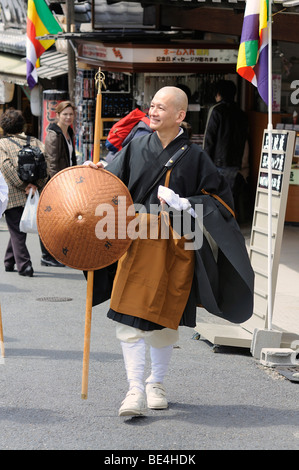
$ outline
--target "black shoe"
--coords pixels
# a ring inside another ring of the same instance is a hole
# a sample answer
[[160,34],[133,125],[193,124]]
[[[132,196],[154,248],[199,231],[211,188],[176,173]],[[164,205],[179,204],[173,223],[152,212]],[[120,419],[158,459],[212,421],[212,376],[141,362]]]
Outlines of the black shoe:
[[41,265],[44,266],[59,267],[63,267],[66,266],[53,258],[52,259],[48,258],[41,257]]
[[13,272],[14,270],[14,265],[10,266],[11,265],[7,265],[6,267],[5,265],[5,271],[8,272]]
[[33,273],[34,273],[32,266],[28,265],[30,266],[28,266],[21,271],[20,270],[19,275],[24,276],[33,277]]

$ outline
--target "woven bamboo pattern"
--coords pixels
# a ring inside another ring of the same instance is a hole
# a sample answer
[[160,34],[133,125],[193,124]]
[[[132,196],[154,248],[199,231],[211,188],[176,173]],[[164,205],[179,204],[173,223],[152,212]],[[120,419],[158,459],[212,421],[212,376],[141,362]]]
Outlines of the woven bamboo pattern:
[[131,216],[127,215],[128,209],[133,203],[129,191],[119,178],[104,169],[95,170],[87,166],[68,167],[56,174],[46,185],[40,196],[37,214],[37,224],[40,237],[46,248],[55,259],[72,268],[83,270],[93,270],[102,268],[111,264],[119,259],[126,252],[132,241],[127,234],[127,224],[135,217],[133,210]]

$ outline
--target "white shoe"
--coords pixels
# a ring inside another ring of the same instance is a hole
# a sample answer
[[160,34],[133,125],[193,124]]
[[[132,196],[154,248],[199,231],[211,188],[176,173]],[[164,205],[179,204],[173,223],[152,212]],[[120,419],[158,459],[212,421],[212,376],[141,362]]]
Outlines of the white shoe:
[[127,394],[121,405],[120,409],[119,410],[119,416],[135,416],[142,415],[147,410],[145,397],[143,393],[139,391],[132,390],[127,393]]
[[146,388],[147,402],[148,408],[155,409],[165,409],[168,407],[168,403],[166,397],[166,392],[164,386],[160,383],[147,383]]

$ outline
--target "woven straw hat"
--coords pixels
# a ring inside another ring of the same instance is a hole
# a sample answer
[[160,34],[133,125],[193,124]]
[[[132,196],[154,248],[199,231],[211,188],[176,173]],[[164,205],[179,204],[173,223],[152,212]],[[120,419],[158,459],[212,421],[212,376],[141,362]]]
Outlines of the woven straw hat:
[[72,268],[83,270],[93,270],[102,268],[111,264],[116,261],[124,254],[131,244],[131,240],[127,234],[127,225],[134,217],[134,211],[128,216],[128,207],[133,204],[129,191],[119,178],[104,169],[93,169],[87,166],[77,166],[67,168],[59,172],[47,183],[40,196],[37,212],[37,224],[40,237],[46,248],[55,259]]

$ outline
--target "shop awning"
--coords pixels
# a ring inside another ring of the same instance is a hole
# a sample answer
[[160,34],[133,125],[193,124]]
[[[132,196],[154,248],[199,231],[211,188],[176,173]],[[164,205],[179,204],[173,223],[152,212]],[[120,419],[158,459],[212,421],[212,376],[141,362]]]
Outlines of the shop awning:
[[[25,86],[27,85],[26,72],[26,58],[4,53],[0,53],[0,80],[18,85]],[[37,70],[38,77],[42,79],[48,79],[50,80],[54,78],[68,73],[68,59],[67,54],[54,51],[47,51],[41,57],[40,62],[40,66]]]
[[47,51],[43,53],[40,59],[40,66],[37,70],[38,77],[45,79],[51,79],[68,73],[68,58],[67,54],[55,51]]
[[26,72],[26,63],[22,57],[16,56],[9,54],[0,53],[0,80],[22,86],[27,85]]

